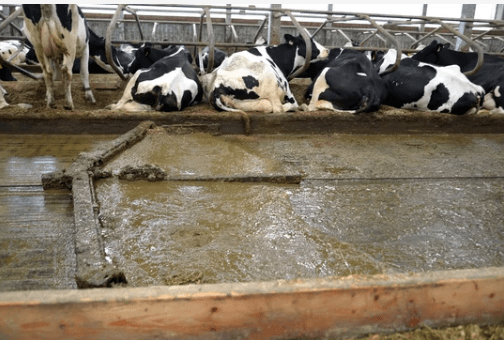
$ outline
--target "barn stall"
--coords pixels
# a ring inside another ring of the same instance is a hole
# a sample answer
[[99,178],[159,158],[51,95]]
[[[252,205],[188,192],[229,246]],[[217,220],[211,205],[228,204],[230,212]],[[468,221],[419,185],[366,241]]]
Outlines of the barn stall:
[[[503,116],[482,111],[475,115],[455,116],[440,113],[411,111],[384,106],[377,112],[359,115],[321,111],[280,114],[248,113],[249,130],[242,115],[217,112],[204,103],[177,113],[123,113],[104,109],[123,95],[124,83],[121,74],[90,75],[97,103],[93,106],[84,102],[78,75],[73,82],[76,111],[46,110],[44,98],[45,87],[36,68],[25,67],[15,72],[18,82],[4,83],[11,103],[31,103],[32,109],[10,107],[1,110],[2,149],[0,289],[0,328],[5,338],[84,338],[90,334],[107,338],[287,338],[344,338],[468,324],[479,326],[502,324],[504,303],[502,176]],[[160,45],[181,44],[198,48],[208,45],[235,51],[262,34],[273,44],[286,32],[297,34],[297,26],[304,27],[328,48],[359,40],[361,50],[392,47],[406,51],[433,38],[449,41],[455,46],[459,38],[480,52],[500,54],[502,20],[480,22],[457,18],[392,17],[364,14],[308,11],[300,13],[281,8],[203,7],[182,5],[162,8],[179,16],[155,18],[146,8],[112,6],[110,14],[87,14],[92,28],[112,43],[151,41]],[[294,79],[290,82],[298,99],[302,103],[306,80]],[[0,29],[16,21],[13,14],[1,23]],[[461,22],[469,22],[462,37],[457,31]],[[257,20],[239,18],[245,14],[256,16]]]

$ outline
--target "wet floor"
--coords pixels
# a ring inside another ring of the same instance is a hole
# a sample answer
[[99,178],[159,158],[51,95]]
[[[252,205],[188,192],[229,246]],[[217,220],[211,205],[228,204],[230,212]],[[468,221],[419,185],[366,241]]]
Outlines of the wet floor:
[[41,174],[66,169],[80,152],[89,150],[100,141],[114,139],[113,135],[24,135],[0,135],[0,291],[76,288],[75,275],[75,258],[74,221],[72,193],[66,190],[42,190]]
[[[336,275],[411,272],[504,265],[504,175],[504,135],[361,135],[290,136],[280,135],[252,136],[168,135],[158,129],[107,165],[106,169],[116,173],[126,165],[154,164],[166,171],[168,180],[160,182],[129,181],[112,178],[96,182],[107,258],[123,271],[132,286],[170,283],[175,278],[196,279],[203,282],[235,282],[322,277]],[[243,177],[267,174],[302,174],[305,178],[299,185],[262,183],[226,183],[208,180],[228,177]]]

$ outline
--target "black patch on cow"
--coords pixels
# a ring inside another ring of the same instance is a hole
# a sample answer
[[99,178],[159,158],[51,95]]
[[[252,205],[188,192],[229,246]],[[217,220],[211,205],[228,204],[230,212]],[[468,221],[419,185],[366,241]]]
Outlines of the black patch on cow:
[[248,50],[246,50],[250,53],[256,56],[262,56],[260,52],[259,52],[257,48],[253,48]]
[[437,74],[436,70],[432,67],[428,66],[416,67],[403,66],[403,62],[409,59],[404,59],[401,63],[399,68],[395,71],[387,74],[382,77],[384,79],[388,89],[388,94],[383,103],[384,104],[399,108],[406,104],[415,103],[424,96],[425,87]]
[[261,98],[257,93],[253,91],[249,91],[245,89],[235,89],[231,87],[221,85],[215,89],[210,95],[210,103],[212,107],[219,111],[223,111],[223,109],[218,106],[216,102],[220,97],[222,95],[230,96],[236,99],[243,100],[253,100]]
[[472,93],[465,92],[457,101],[453,106],[451,112],[453,114],[458,115],[462,115],[466,113],[472,108],[477,106],[477,97]]
[[430,110],[435,111],[449,100],[449,91],[444,84],[439,84],[433,92],[432,91],[431,97],[429,103],[426,107]]
[[138,76],[134,87],[132,88],[131,93],[134,100],[140,103],[147,104],[159,111],[178,111],[177,98],[175,94],[171,91],[163,95],[161,86],[154,86],[151,91],[143,93],[137,93],[137,86],[143,81],[149,81],[160,77],[175,70],[177,68],[181,68],[185,76],[190,79],[195,81],[197,85],[197,93],[195,98],[192,98],[192,93],[187,90],[182,93],[180,111],[193,103],[201,102],[203,91],[197,75],[184,54],[176,54],[178,55],[165,57],[154,63],[147,71],[142,73]]
[[41,12],[40,5],[30,5],[24,4],[22,5],[25,16],[32,21],[35,26],[41,19]]
[[255,78],[252,76],[244,76],[242,78],[247,89],[252,89],[255,87],[259,86],[259,81]]
[[67,4],[56,4],[56,13],[63,27],[69,31],[71,31],[72,25],[72,13],[69,13],[69,5]]
[[13,76],[10,68],[0,65],[0,80],[5,81],[16,81],[17,79]]

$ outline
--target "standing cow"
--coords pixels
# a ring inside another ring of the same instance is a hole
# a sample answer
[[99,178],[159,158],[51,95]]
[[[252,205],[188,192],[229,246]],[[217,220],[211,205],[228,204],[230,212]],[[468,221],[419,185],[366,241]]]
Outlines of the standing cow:
[[71,91],[72,69],[75,58],[81,57],[81,76],[84,88],[86,99],[94,104],[95,100],[89,84],[89,74],[88,70],[89,50],[88,42],[89,34],[85,18],[76,4],[60,4],[28,5],[24,4],[24,25],[23,29],[25,34],[34,47],[35,53],[41,65],[46,87],[46,93],[47,107],[56,108],[54,96],[54,77],[57,72],[62,71],[65,90],[65,101],[64,108],[70,110],[74,109]]
[[[285,112],[298,110],[298,104],[289,87],[288,76],[305,63],[306,53],[306,45],[304,40],[301,36],[295,37],[286,33],[285,37],[286,43],[273,47],[260,46],[244,51],[235,53],[225,59],[221,66],[212,72],[202,77],[202,81],[209,96],[209,101],[214,108],[220,111],[238,111]],[[328,50],[312,40],[312,59],[328,57]]]

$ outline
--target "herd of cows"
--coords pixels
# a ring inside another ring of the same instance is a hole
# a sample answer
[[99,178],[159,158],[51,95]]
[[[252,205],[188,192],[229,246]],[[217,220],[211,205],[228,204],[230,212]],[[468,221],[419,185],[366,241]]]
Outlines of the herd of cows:
[[[160,50],[148,44],[129,49],[112,47],[113,60],[123,73],[130,76],[121,99],[107,108],[114,110],[143,111],[154,110],[167,112],[180,111],[189,106],[207,101],[218,111],[240,111],[275,112],[327,110],[346,111],[355,113],[376,111],[383,104],[399,108],[449,113],[459,115],[478,112],[481,108],[495,113],[504,113],[504,101],[501,86],[504,86],[504,59],[496,56],[486,55],[481,69],[474,75],[466,76],[462,73],[474,69],[478,57],[476,53],[457,52],[435,41],[411,56],[402,55],[399,67],[393,71],[389,70],[396,60],[397,52],[391,48],[386,52],[359,51],[341,48],[328,49],[311,39],[311,64],[299,77],[312,79],[305,94],[306,104],[299,105],[290,89],[288,77],[305,64],[307,53],[305,39],[286,34],[284,43],[277,46],[257,45],[247,50],[227,55],[219,49],[214,49],[214,68],[207,73],[208,49],[194,60],[185,46],[171,46]],[[105,41],[88,27],[83,14],[76,5],[24,5],[24,32],[29,41],[24,52],[11,62],[40,63],[45,81],[47,107],[54,108],[54,78],[62,76],[65,92],[65,109],[74,110],[70,84],[73,73],[80,73],[86,98],[91,104],[95,102],[89,83],[89,72],[113,72],[105,56]],[[0,51],[4,59],[17,48],[16,43],[3,42]],[[0,69],[0,79],[5,81],[14,80],[8,68],[4,67]],[[0,107],[7,106],[2,88]]]

